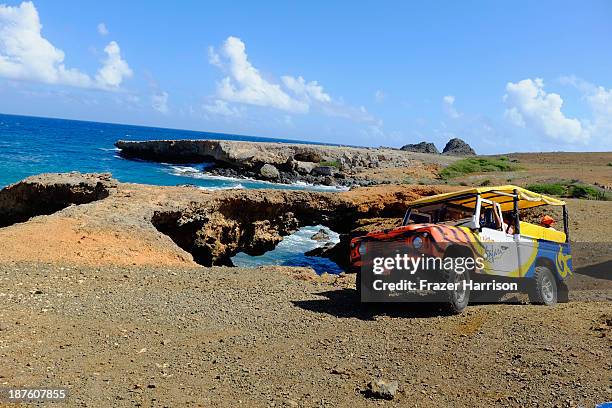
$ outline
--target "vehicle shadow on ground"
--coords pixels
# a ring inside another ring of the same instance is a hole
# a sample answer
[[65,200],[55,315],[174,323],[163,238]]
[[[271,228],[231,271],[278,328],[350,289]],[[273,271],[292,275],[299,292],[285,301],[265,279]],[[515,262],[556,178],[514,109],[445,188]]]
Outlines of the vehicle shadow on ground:
[[600,263],[581,267],[576,268],[573,273],[585,275],[594,278],[601,279],[612,280],[612,260],[608,260]]
[[396,302],[398,303],[361,303],[356,289],[345,288],[338,290],[333,290],[316,293],[324,299],[292,301],[294,305],[305,310],[332,315],[341,318],[356,318],[362,320],[374,320],[378,316],[383,316],[413,318],[427,318],[450,315],[439,304],[430,302],[410,303]]

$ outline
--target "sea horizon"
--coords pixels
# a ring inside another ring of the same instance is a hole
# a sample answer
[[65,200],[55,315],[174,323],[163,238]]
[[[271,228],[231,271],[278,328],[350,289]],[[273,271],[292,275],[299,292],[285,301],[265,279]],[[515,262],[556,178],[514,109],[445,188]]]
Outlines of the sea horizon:
[[80,172],[98,172],[111,173],[118,181],[167,186],[188,184],[207,189],[261,188],[330,190],[329,188],[302,184],[286,185],[248,179],[223,177],[204,174],[203,169],[208,163],[185,164],[179,165],[143,161],[127,160],[118,155],[118,149],[113,145],[117,140],[202,139],[256,142],[295,143],[317,145],[335,145],[327,143],[268,137],[145,126],[69,119],[0,113],[0,189],[28,177],[39,173]]

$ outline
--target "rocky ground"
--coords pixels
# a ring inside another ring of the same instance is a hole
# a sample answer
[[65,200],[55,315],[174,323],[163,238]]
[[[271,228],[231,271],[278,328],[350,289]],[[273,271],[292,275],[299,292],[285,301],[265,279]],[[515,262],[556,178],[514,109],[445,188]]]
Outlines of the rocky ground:
[[[35,176],[0,191],[0,218],[6,227],[0,229],[0,260],[37,260],[43,262],[70,262],[85,264],[111,263],[117,265],[194,265],[194,261],[207,266],[228,264],[230,258],[240,251],[257,256],[271,249],[286,236],[302,226],[323,224],[340,233],[348,233],[359,219],[383,216],[401,218],[407,202],[423,196],[448,191],[450,187],[407,186],[383,187],[368,187],[340,193],[272,190],[236,190],[211,192],[192,187],[165,187],[119,183],[107,175],[73,173]],[[19,222],[32,216],[28,222]],[[44,206],[52,201],[54,206]]]
[[[4,263],[0,265],[0,385],[69,387],[69,406],[304,406],[401,406],[434,407],[444,406],[589,407],[612,398],[610,385],[612,320],[610,281],[600,282],[596,291],[572,291],[573,302],[550,308],[516,304],[470,306],[463,316],[445,316],[429,305],[359,309],[353,276],[317,278],[305,269],[271,267],[257,269],[161,267],[77,267],[67,264]],[[378,378],[399,383],[393,401],[374,400],[367,394],[367,383]]]
[[250,178],[288,184],[299,182],[332,186],[364,186],[391,182],[383,179],[369,179],[366,175],[373,169],[406,169],[419,168],[430,169],[434,171],[457,160],[457,156],[474,153],[470,147],[459,139],[452,139],[445,149],[444,155],[430,153],[426,150],[404,150],[381,147],[377,148],[261,142],[222,141],[214,140],[164,140],[142,141],[119,141],[115,144],[120,150],[120,155],[129,159],[140,159],[171,163],[192,163],[207,162],[213,164],[204,170],[208,173],[221,176],[240,178]]
[[574,153],[562,152],[550,152],[546,153],[512,153],[504,155],[519,165],[521,169],[517,171],[505,172],[494,172],[468,175],[449,182],[462,183],[466,185],[479,185],[484,182],[489,185],[510,184],[525,186],[535,183],[553,183],[561,181],[573,180],[588,184],[591,184],[612,191],[612,152],[578,152]]
[[[612,306],[612,280],[609,272],[610,202],[569,200],[572,239],[587,246],[570,287],[570,302],[549,308],[524,304],[521,295],[508,304],[472,305],[460,316],[447,316],[431,305],[360,307],[356,296],[354,275],[316,277],[310,269],[271,267],[252,269],[198,266],[195,261],[219,264],[239,250],[261,253],[299,226],[321,224],[347,234],[396,225],[408,201],[457,187],[408,185],[368,187],[341,193],[327,193],[249,190],[208,192],[188,187],[163,187],[118,183],[109,176],[72,174],[35,176],[0,193],[0,281],[0,386],[69,387],[69,406],[406,406],[532,406],[589,407],[612,398]],[[398,384],[393,401],[378,400],[368,390],[368,383],[379,379]]]

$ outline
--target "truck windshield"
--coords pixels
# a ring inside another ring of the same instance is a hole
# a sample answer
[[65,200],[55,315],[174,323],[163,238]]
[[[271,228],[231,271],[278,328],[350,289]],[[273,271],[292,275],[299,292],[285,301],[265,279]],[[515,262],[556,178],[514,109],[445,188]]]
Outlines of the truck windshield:
[[440,203],[411,209],[408,209],[407,216],[404,220],[404,225],[416,223],[431,223],[451,225],[461,225],[462,223],[469,222],[475,210],[469,209],[448,203]]

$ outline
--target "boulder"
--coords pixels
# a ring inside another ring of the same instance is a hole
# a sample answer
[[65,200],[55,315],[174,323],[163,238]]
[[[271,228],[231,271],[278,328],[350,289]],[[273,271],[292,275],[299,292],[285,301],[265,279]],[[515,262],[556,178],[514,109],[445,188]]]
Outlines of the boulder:
[[317,163],[310,162],[300,161],[295,160],[293,163],[295,170],[300,174],[310,174],[314,168],[318,167]]
[[375,398],[381,399],[392,400],[395,396],[398,390],[398,381],[386,381],[381,379],[377,379],[368,383],[368,393],[370,397]]
[[335,244],[331,242],[327,242],[322,246],[317,247],[304,253],[305,256],[326,257],[328,257],[326,255],[335,245]]
[[316,176],[332,176],[332,177],[336,174],[337,170],[335,167],[331,166],[318,166],[313,169],[311,173]]
[[274,166],[270,164],[264,164],[261,168],[259,174],[260,172],[261,177],[265,178],[266,179],[275,180],[279,178],[280,174],[277,168]]
[[307,162],[318,163],[323,160],[321,153],[313,148],[301,148],[294,154],[294,160]]
[[313,240],[318,241],[327,241],[331,238],[325,229],[320,229],[317,233],[313,234],[310,238]]
[[401,150],[405,151],[414,152],[425,153],[436,154],[440,154],[440,153],[434,143],[426,142],[425,141],[415,144],[408,144],[401,147]]
[[336,181],[335,181],[334,177],[330,176],[325,176],[321,182],[322,185],[328,186],[332,186],[336,185]]
[[443,150],[443,154],[448,155],[467,156],[471,156],[476,155],[476,152],[472,149],[470,145],[458,138],[454,138],[449,140]]

